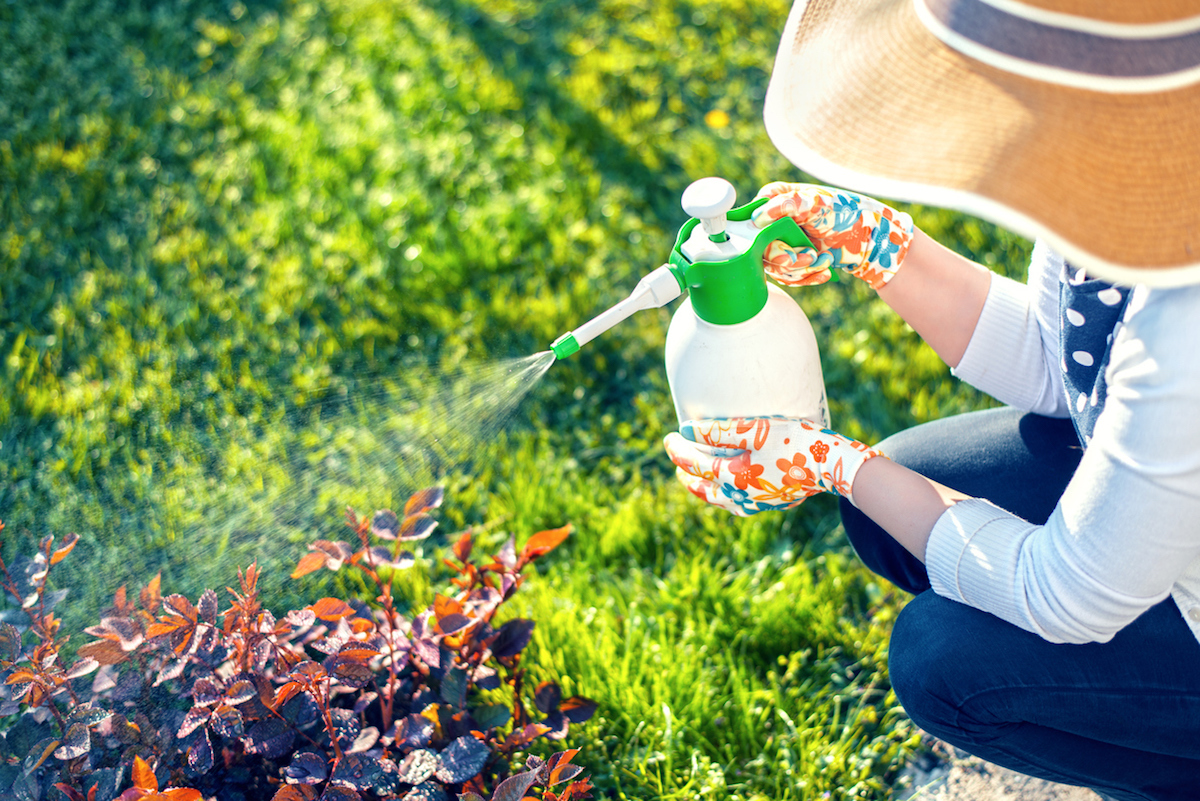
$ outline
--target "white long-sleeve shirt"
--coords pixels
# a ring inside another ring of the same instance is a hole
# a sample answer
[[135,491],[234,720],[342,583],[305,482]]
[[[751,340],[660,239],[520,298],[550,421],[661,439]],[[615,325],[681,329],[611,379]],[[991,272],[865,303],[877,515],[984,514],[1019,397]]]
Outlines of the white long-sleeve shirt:
[[[1134,286],[1123,320],[1115,333],[1106,374],[1107,398],[1081,462],[1047,524],[1035,526],[980,499],[962,500],[942,514],[930,534],[925,561],[935,593],[984,610],[1053,642],[1105,642],[1149,607],[1171,596],[1200,641],[1200,286],[1164,290]],[[993,274],[989,294],[970,343],[953,374],[1006,404],[1044,415],[1066,417],[1070,412],[1062,378],[1058,302],[1062,259],[1038,243],[1026,285]]]

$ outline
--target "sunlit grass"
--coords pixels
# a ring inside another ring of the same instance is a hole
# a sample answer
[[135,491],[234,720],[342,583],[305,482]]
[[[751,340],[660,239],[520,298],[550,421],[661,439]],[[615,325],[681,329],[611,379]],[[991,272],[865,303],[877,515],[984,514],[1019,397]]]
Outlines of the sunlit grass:
[[[577,531],[531,584],[525,612],[539,620],[532,670],[602,702],[596,721],[572,732],[604,792],[628,798],[884,798],[913,736],[886,683],[886,632],[903,600],[850,558],[828,498],[788,514],[735,522],[676,488],[658,441],[675,424],[660,361],[668,310],[640,314],[551,369],[507,421],[489,423],[437,399],[468,397],[484,362],[525,357],[621,297],[662,258],[683,218],[677,196],[697,176],[725,174],[746,199],[766,181],[801,176],[769,145],[760,120],[765,83],[788,5],[785,0],[684,3],[437,0],[75,2],[0,5],[0,393],[0,509],[7,556],[51,532],[79,531],[83,539],[64,573],[67,629],[90,625],[118,584],[140,585],[162,570],[164,591],[189,593],[230,583],[237,567],[257,558],[281,607],[325,591],[364,592],[364,587],[284,579],[314,534],[341,536],[341,510],[387,507],[429,479],[447,484],[442,532],[485,525],[484,541],[572,522]],[[873,441],[903,426],[984,404],[863,287],[850,282],[796,293],[818,333],[835,427]],[[977,221],[932,209],[910,209],[925,231],[1003,272],[1020,275],[1029,244]],[[423,600],[445,577],[419,568],[404,579],[405,593]]]

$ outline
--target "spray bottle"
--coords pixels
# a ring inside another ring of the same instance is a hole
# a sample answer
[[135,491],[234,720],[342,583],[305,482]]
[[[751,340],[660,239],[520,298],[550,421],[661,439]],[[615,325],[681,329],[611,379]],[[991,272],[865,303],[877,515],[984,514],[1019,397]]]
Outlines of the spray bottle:
[[782,289],[766,282],[761,260],[770,241],[781,240],[793,247],[813,246],[796,222],[787,216],[759,230],[750,221],[752,211],[767,201],[763,198],[736,209],[736,189],[724,179],[712,177],[693,182],[684,192],[681,205],[691,218],[680,230],[668,262],[644,277],[624,300],[573,331],[560,336],[550,347],[557,358],[567,357],[594,338],[641,309],[660,308],[688,291],[688,297],[676,310],[667,333],[665,358],[669,385],[679,421],[777,415],[806,418],[830,426],[818,349],[811,325],[797,303]]

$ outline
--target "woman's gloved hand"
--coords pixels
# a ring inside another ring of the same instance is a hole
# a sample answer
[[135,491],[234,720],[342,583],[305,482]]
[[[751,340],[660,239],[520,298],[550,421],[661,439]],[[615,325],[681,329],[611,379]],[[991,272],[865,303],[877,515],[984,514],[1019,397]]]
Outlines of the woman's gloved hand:
[[914,233],[913,218],[876,200],[846,191],[809,184],[774,182],[763,187],[756,196],[772,198],[753,212],[752,223],[760,228],[786,216],[792,217],[808,236],[816,248],[792,248],[779,241],[771,242],[764,255],[764,270],[780,284],[797,286],[823,283],[829,279],[833,268],[843,267],[878,291],[892,278],[905,258]]
[[677,477],[693,494],[736,515],[745,516],[772,509],[791,509],[817,493],[830,492],[850,499],[855,475],[865,460],[883,455],[860,442],[848,439],[805,419],[776,417],[691,421],[684,423],[680,433],[671,433],[663,440],[667,451],[677,468]]

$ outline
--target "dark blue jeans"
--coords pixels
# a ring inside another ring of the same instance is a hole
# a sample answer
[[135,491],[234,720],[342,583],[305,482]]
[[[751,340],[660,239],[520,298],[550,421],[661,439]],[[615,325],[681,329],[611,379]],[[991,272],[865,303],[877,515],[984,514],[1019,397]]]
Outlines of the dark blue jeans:
[[[868,568],[917,596],[902,610],[892,633],[889,662],[892,685],[907,713],[922,729],[968,752],[1027,775],[1067,784],[1091,787],[1123,801],[1195,801],[1200,798],[1200,647],[1171,598],[1153,606],[1106,643],[1054,644],[984,612],[933,594],[923,565],[854,507],[842,502],[842,518],[851,543]],[[894,460],[950,487],[988,500],[1032,522],[1043,523],[1049,517],[1082,455],[1072,422],[998,409],[954,417],[910,429],[881,442],[880,449]]]

